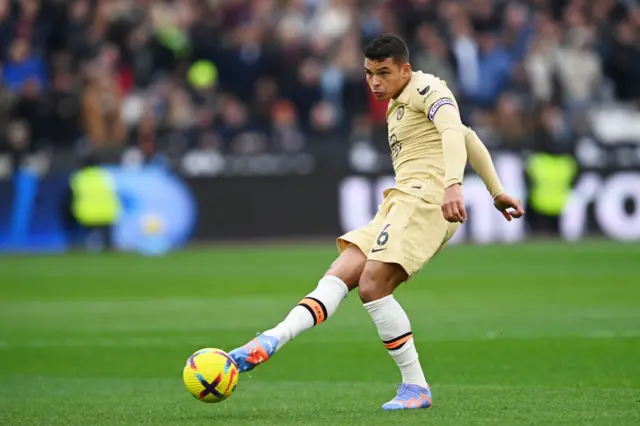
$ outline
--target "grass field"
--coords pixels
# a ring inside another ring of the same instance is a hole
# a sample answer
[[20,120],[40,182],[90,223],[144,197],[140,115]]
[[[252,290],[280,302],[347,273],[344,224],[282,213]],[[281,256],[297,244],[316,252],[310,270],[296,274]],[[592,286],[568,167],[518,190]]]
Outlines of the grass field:
[[330,321],[290,343],[267,364],[242,377],[233,398],[214,406],[195,401],[183,387],[181,373],[186,357],[201,347],[213,346],[229,350],[281,320],[291,306],[313,287],[335,254],[331,247],[229,248],[181,252],[155,259],[121,254],[0,258],[0,425],[268,425],[373,425],[377,424],[498,425],[640,425],[640,246],[597,243],[574,245],[540,243],[527,245],[480,247],[451,247],[396,295],[411,318],[423,364],[434,393],[434,409],[386,414],[378,408],[394,394],[399,373],[354,294]]

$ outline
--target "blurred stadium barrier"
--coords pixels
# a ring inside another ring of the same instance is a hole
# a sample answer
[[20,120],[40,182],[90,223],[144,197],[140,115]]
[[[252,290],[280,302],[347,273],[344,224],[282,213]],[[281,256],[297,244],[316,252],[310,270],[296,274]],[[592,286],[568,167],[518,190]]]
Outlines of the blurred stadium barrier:
[[[386,165],[363,170],[346,161],[306,155],[280,156],[266,155],[223,157],[192,170],[181,167],[168,167],[169,162],[143,166],[119,165],[108,168],[114,177],[123,206],[123,213],[114,228],[114,243],[121,250],[142,250],[146,237],[155,236],[172,248],[188,242],[204,243],[239,239],[286,238],[331,238],[364,224],[374,215],[383,190],[393,184],[393,177]],[[590,236],[599,236],[615,240],[639,240],[640,234],[640,169],[616,167],[580,167],[571,184],[571,192],[563,210],[552,226],[536,220],[536,212],[528,206],[531,219],[509,223],[493,210],[492,202],[478,177],[470,172],[465,180],[465,195],[469,211],[469,222],[462,227],[454,242],[515,242],[540,235],[551,236],[574,241]],[[59,158],[51,161],[45,172],[27,168],[5,175],[0,185],[0,250],[5,251],[64,251],[72,247],[81,231],[68,214],[69,193],[68,179],[72,169]],[[527,201],[531,183],[526,170],[526,154],[494,153],[495,164],[507,188]],[[217,163],[217,169],[206,168]]]

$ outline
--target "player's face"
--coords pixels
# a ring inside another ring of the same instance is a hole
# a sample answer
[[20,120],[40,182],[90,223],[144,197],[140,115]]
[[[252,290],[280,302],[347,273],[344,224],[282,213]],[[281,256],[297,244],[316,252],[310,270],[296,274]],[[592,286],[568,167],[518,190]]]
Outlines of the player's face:
[[398,64],[391,58],[387,58],[382,61],[376,61],[365,58],[364,66],[366,74],[367,82],[376,100],[381,101],[387,101],[398,96],[411,76],[411,68],[409,63]]

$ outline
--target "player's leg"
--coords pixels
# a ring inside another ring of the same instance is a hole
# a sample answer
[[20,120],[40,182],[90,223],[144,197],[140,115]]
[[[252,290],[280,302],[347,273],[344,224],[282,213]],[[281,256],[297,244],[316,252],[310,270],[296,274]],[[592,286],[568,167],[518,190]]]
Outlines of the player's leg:
[[334,262],[313,291],[305,296],[289,313],[285,319],[273,328],[266,331],[245,345],[234,350],[229,353],[236,363],[240,372],[245,372],[266,361],[278,350],[291,340],[303,332],[316,326],[325,321],[337,311],[339,305],[352,289],[357,287],[359,278],[364,268],[366,258],[362,251],[355,245],[348,245]]
[[372,221],[365,227],[349,232],[337,239],[337,244],[340,255],[333,263],[318,284],[315,290],[305,296],[300,303],[293,308],[282,322],[261,334],[247,344],[234,350],[229,353],[238,366],[240,372],[248,371],[267,360],[288,342],[306,330],[320,324],[335,313],[342,300],[348,295],[349,291],[357,287],[366,262],[366,257],[364,253],[368,253],[371,248],[371,244],[384,218],[384,214],[380,210]]
[[395,398],[384,405],[383,409],[429,408],[432,403],[430,389],[422,369],[414,342],[410,321],[405,311],[393,295],[396,288],[420,270],[424,264],[440,250],[445,240],[450,238],[447,223],[442,216],[439,206],[432,205],[405,194],[396,191],[389,195],[390,210],[385,223],[381,228],[369,256],[359,283],[359,294],[365,308],[369,313],[387,350],[400,369],[403,383]]
[[276,337],[279,341],[278,349],[304,331],[324,322],[337,311],[339,305],[353,288],[357,288],[359,278],[364,268],[366,257],[357,246],[349,245],[332,264],[329,269],[320,280],[316,288],[308,294],[293,308],[285,319],[275,327],[262,333],[266,335]]
[[396,288],[409,277],[407,273],[399,264],[382,262],[371,260],[366,263],[360,282],[359,294],[365,308],[369,313],[387,350],[398,366],[402,377],[402,385],[394,399],[383,405],[384,410],[415,408],[427,408],[432,405],[431,392],[420,363],[418,354],[414,341],[410,321],[405,311],[393,295]]

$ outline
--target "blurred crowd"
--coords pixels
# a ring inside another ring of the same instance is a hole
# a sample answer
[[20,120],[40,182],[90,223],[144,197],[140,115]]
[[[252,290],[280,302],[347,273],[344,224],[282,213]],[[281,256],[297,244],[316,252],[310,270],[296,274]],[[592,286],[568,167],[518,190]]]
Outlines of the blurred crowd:
[[578,136],[592,132],[589,111],[594,105],[615,103],[637,109],[640,104],[640,4],[630,0],[91,0],[0,0],[0,129],[1,145],[15,152],[45,149],[119,148],[134,145],[146,154],[162,151],[180,153],[193,148],[233,153],[296,152],[312,144],[370,140],[375,132],[384,133],[386,105],[377,103],[368,93],[363,75],[362,45],[377,34],[391,32],[403,36],[410,47],[412,66],[445,79],[457,95],[465,122],[475,128],[489,146],[518,149],[535,147],[567,149]]

